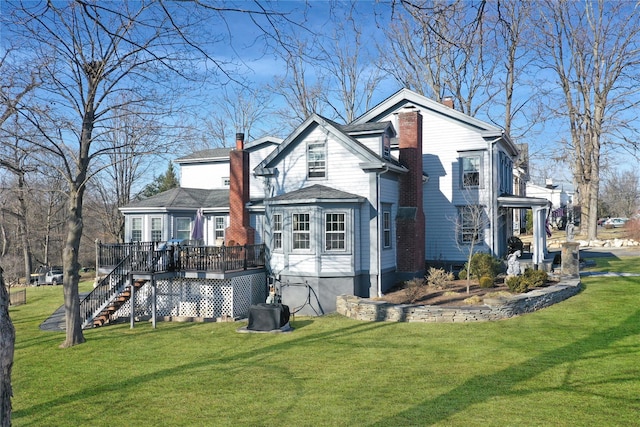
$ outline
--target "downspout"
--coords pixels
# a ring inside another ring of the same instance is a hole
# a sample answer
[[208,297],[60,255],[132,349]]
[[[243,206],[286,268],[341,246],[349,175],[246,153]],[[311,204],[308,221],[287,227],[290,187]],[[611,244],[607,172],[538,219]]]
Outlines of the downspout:
[[389,171],[389,166],[385,163],[383,164],[384,170],[377,173],[376,186],[377,208],[378,212],[377,227],[377,244],[378,248],[377,252],[378,258],[377,290],[377,296],[382,298],[382,249],[383,245],[381,245],[383,237],[380,232],[382,229],[382,223],[383,217],[381,198],[381,184],[380,186],[381,179],[381,175]]
[[489,192],[491,202],[489,205],[489,214],[491,231],[490,236],[490,246],[494,256],[496,256],[495,246],[496,234],[497,233],[496,226],[497,218],[495,215],[497,202],[497,198],[494,193],[494,189],[496,176],[494,172],[494,144],[502,139],[502,136],[501,136],[491,141],[488,141],[489,155],[489,169],[490,173]]

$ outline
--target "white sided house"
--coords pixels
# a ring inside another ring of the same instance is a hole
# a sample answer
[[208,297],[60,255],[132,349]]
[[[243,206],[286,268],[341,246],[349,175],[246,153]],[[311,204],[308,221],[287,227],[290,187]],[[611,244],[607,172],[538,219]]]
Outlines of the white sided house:
[[[266,270],[280,290],[283,302],[303,314],[315,315],[335,311],[336,296],[343,294],[371,297],[383,294],[400,280],[424,275],[425,261],[454,268],[466,262],[472,241],[476,249],[503,258],[507,252],[507,241],[513,231],[513,209],[534,209],[533,263],[541,265],[546,254],[545,222],[548,212],[547,200],[516,195],[513,189],[514,163],[518,155],[517,147],[501,129],[407,90],[401,90],[348,125],[341,125],[317,115],[311,116],[284,140],[264,139],[244,144],[242,133],[238,135],[236,149],[216,149],[177,159],[181,167],[181,187],[123,207],[126,241],[191,240],[198,210],[204,214],[204,233],[201,245],[264,244],[267,255]],[[229,182],[239,182],[233,189],[229,190]]]

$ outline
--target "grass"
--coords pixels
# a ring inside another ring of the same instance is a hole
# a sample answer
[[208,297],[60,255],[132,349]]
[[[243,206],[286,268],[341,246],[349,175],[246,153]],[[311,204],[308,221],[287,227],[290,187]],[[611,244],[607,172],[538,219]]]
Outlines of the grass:
[[[636,425],[640,403],[640,277],[585,277],[585,290],[559,305],[506,321],[469,324],[366,323],[331,315],[318,318],[295,318],[292,334],[239,334],[240,323],[180,323],[160,322],[154,331],[149,323],[115,325],[86,331],[87,343],[68,349],[58,349],[64,334],[40,331],[38,325],[62,303],[62,287],[28,288],[27,305],[10,308],[17,335],[13,375],[13,426],[71,425],[200,426],[428,426],[527,426]],[[598,260],[605,269],[640,273],[638,258]]]

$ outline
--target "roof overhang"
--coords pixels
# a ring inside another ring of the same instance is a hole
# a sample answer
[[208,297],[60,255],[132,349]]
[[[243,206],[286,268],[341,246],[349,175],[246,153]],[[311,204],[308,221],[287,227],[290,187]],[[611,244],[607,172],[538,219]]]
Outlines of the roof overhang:
[[550,201],[544,198],[529,197],[519,196],[499,196],[497,199],[498,207],[511,208],[522,208],[543,207],[547,207],[551,205]]

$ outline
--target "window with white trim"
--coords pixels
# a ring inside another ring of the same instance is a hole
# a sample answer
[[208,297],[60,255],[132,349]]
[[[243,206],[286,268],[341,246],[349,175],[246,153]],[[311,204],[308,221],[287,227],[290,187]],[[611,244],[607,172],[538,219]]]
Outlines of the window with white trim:
[[299,214],[292,214],[292,229],[293,249],[310,249],[310,216],[307,212],[306,214],[301,213]]
[[225,236],[226,222],[226,218],[222,216],[216,216],[214,220],[215,234],[215,240],[221,239],[224,240]]
[[185,217],[180,218],[176,218],[175,223],[175,231],[174,238],[181,240],[186,240],[190,239],[191,229],[191,218]]
[[327,213],[325,216],[325,247],[327,251],[344,251],[346,247],[345,241],[346,239],[345,229],[346,223],[344,213]]
[[459,222],[459,230],[458,237],[460,242],[464,244],[477,243],[484,240],[485,217],[483,207],[479,205],[458,206]]
[[154,217],[152,218],[151,219],[151,241],[154,242],[162,241],[163,240],[162,231],[162,218],[160,217]]
[[273,214],[273,249],[282,249],[282,214]]
[[230,177],[222,177],[222,186],[225,187],[229,187],[230,185]]
[[326,178],[326,148],[324,142],[309,142],[307,148],[307,162],[308,178]]
[[480,188],[482,181],[482,158],[480,154],[476,154],[472,155],[465,155],[460,158],[461,166],[461,179],[463,188]]
[[383,230],[383,248],[391,248],[391,212],[388,210],[383,210],[383,225],[382,223]]
[[133,217],[135,218],[131,218],[131,241],[134,242],[138,242],[142,241],[142,224],[143,222],[141,217]]

